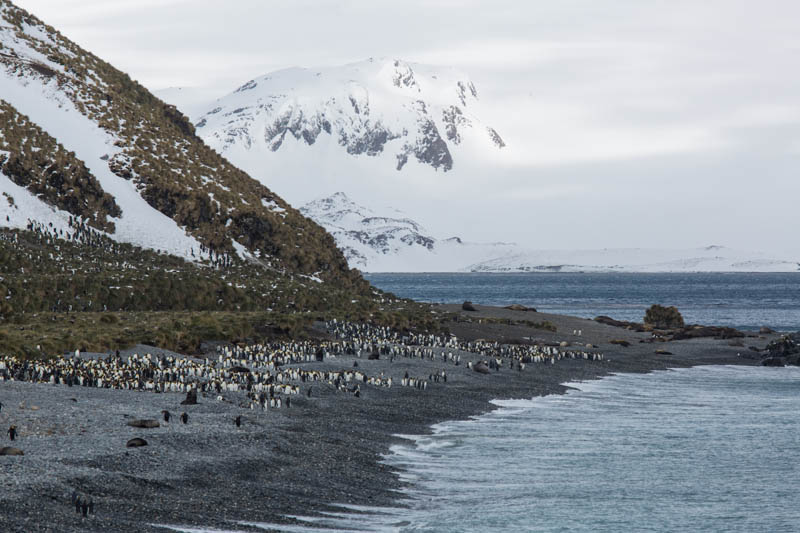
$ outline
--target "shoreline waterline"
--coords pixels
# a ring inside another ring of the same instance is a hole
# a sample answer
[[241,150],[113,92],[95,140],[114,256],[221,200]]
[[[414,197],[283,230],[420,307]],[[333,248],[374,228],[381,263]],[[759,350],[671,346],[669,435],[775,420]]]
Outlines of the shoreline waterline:
[[[745,365],[724,364],[658,369],[645,373],[614,373],[591,379],[562,382],[563,391],[522,399],[489,399],[490,410],[458,420],[447,420],[431,424],[423,434],[394,434],[391,438],[403,441],[391,445],[380,461],[397,469],[402,486],[399,490],[397,505],[376,507],[356,506],[338,502],[328,502],[328,506],[341,511],[324,511],[311,515],[284,515],[292,524],[241,522],[237,524],[279,531],[308,533],[322,531],[340,532],[351,531],[390,532],[417,531],[418,522],[433,511],[415,509],[415,503],[434,495],[435,491],[419,486],[421,478],[419,472],[431,467],[430,459],[456,446],[455,442],[486,424],[491,425],[499,420],[512,419],[533,409],[562,408],[558,404],[560,399],[576,402],[586,402],[591,394],[606,391],[617,381],[626,386],[639,383],[640,387],[627,387],[635,395],[648,384],[668,380],[671,374],[686,375],[707,373],[716,374],[731,372],[741,377],[752,376],[754,369]],[[799,368],[777,368],[760,367],[756,372],[772,375],[800,374]],[[186,533],[194,533],[199,530],[175,528]],[[219,533],[219,530],[209,529],[204,531]],[[494,450],[487,448],[486,453],[491,454]],[[422,531],[435,531],[421,527]],[[421,512],[424,516],[414,515]]]

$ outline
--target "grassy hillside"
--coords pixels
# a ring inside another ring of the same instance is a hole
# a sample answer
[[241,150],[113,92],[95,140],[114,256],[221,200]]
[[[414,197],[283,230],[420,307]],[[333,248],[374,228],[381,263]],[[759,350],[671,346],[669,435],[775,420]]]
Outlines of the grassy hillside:
[[48,227],[33,227],[30,231],[0,230],[0,353],[42,355],[77,349],[106,350],[144,342],[184,351],[195,351],[202,340],[233,340],[243,338],[265,338],[277,335],[300,335],[314,320],[334,318],[373,322],[399,327],[424,328],[437,327],[426,306],[401,300],[372,288],[361,278],[355,288],[299,276],[291,278],[274,271],[254,266],[234,255],[221,255],[212,262],[195,263],[114,241],[85,225],[75,226],[75,237],[67,241],[57,237]]

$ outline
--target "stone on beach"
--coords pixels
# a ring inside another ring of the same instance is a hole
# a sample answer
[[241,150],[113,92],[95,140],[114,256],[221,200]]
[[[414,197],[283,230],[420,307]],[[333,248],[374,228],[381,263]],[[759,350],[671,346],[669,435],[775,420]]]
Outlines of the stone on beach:
[[126,447],[130,448],[137,447],[141,447],[148,446],[148,444],[146,440],[137,437],[132,439],[128,440],[126,444]]

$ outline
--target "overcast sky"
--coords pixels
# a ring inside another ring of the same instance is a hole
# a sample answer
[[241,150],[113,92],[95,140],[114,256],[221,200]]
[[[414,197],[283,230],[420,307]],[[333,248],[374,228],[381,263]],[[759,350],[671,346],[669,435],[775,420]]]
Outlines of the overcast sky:
[[506,176],[464,203],[477,209],[491,200],[499,214],[504,200],[516,211],[524,205],[540,214],[534,239],[520,216],[508,228],[456,222],[442,231],[459,231],[473,238],[526,241],[539,247],[572,248],[633,246],[682,247],[720,244],[749,249],[800,251],[800,181],[798,177],[800,158],[800,2],[789,0],[601,0],[410,0],[387,2],[375,0],[234,0],[19,0],[15,1],[153,90],[174,86],[206,87],[217,97],[253,77],[284,67],[337,65],[374,56],[453,66],[465,71],[478,86],[491,123],[509,143]]

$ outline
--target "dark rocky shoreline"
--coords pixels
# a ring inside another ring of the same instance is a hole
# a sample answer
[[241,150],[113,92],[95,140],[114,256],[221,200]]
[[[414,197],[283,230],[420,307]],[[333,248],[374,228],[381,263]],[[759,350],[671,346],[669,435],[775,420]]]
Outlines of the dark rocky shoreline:
[[[0,492],[2,531],[166,531],[157,524],[194,528],[249,530],[238,522],[293,523],[286,515],[311,516],[335,503],[375,506],[403,506],[398,473],[380,461],[399,435],[426,434],[433,423],[465,418],[495,409],[488,401],[498,398],[523,398],[565,392],[563,383],[625,372],[639,373],[662,369],[711,364],[753,365],[760,362],[747,347],[731,346],[729,341],[705,338],[658,343],[640,342],[649,335],[578,318],[477,306],[477,312],[460,312],[460,306],[442,306],[442,311],[459,312],[463,320],[449,324],[450,330],[463,340],[487,339],[591,344],[605,355],[602,361],[563,359],[554,364],[533,364],[521,372],[507,368],[485,375],[467,370],[466,361],[479,359],[464,353],[462,366],[447,366],[448,383],[433,383],[424,391],[406,387],[366,388],[360,398],[315,385],[313,397],[298,396],[291,408],[259,413],[201,395],[198,406],[179,406],[185,395],[81,388],[9,382],[0,384],[0,425],[19,418],[39,430],[14,442],[27,453],[24,457],[0,457],[3,474]],[[359,367],[371,373],[426,375],[443,365],[419,359],[374,360],[358,359]],[[191,419],[185,426],[176,421],[154,429],[137,429],[125,425],[130,418],[159,418],[162,408],[177,414],[186,409]],[[92,497],[97,513],[86,518],[76,514],[69,497],[73,491]],[[311,368],[351,368],[355,357],[342,357],[307,365]],[[746,339],[745,344],[762,349],[778,335],[772,334]],[[148,440],[148,447],[125,449],[126,440],[139,436]],[[546,321],[556,326],[557,332],[531,328],[526,322]],[[244,421],[238,429],[232,421],[240,413]],[[628,340],[628,348],[608,341]],[[656,355],[655,348],[671,353]]]

